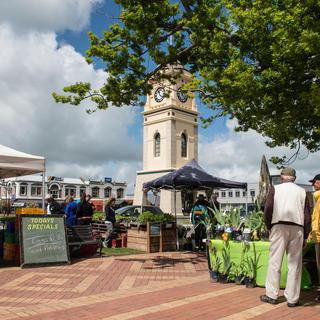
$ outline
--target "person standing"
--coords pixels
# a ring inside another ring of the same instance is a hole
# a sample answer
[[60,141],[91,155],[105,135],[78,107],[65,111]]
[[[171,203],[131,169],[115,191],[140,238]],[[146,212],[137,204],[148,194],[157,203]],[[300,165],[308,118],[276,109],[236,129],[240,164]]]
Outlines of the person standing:
[[288,307],[296,307],[299,303],[302,267],[302,251],[306,244],[310,228],[311,217],[310,216],[310,210],[305,190],[294,183],[297,174],[293,168],[284,168],[280,175],[282,183],[271,188],[266,200],[264,212],[264,218],[267,228],[271,230],[270,235],[269,263],[266,281],[266,294],[259,297],[261,301],[277,305],[280,285],[281,266],[285,250],[286,251],[288,267],[288,273],[284,295],[287,301]]
[[91,200],[92,198],[90,194],[87,194],[86,197],[87,202],[90,204],[93,210],[94,213],[95,211],[96,207],[95,209],[95,205]]
[[115,222],[116,222],[114,206],[115,204],[115,198],[110,198],[107,203],[105,208],[106,218],[105,222],[107,227],[108,233],[108,234],[103,243],[103,246],[106,247],[112,247],[112,238],[114,227]]
[[68,196],[65,201],[66,201],[66,205],[65,212],[67,226],[71,226],[76,225],[76,217],[77,205],[74,201],[73,197],[72,196]]
[[317,267],[318,279],[317,292],[317,296],[315,300],[316,302],[320,303],[320,174],[318,174],[311,180],[308,181],[312,183],[312,185],[315,190],[314,195],[315,201],[315,205],[312,218],[312,230],[311,234],[312,240],[315,244],[316,261]]
[[205,195],[200,194],[197,200],[194,204],[190,217],[191,218],[191,222],[194,226],[195,244],[195,250],[197,251],[201,250],[205,250],[205,244],[203,243],[203,239],[205,239],[207,235],[206,234],[206,220],[208,216],[208,207],[211,205],[206,200],[204,196]]
[[55,200],[51,194],[47,194],[45,198],[46,199],[48,203],[47,208],[47,213],[48,215],[55,214],[61,214],[61,207],[59,203],[55,201]]
[[88,225],[91,223],[93,214],[93,210],[91,205],[86,201],[86,195],[83,191],[83,193],[81,193],[80,202],[77,206],[76,214],[77,224],[82,225]]

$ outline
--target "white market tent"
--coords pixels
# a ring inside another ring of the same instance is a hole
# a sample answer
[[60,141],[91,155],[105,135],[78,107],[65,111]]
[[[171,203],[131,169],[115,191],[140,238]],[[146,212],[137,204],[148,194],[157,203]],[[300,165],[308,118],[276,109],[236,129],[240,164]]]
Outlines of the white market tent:
[[44,214],[44,206],[45,174],[45,158],[40,156],[36,156],[21,152],[5,146],[0,145],[0,179],[22,176],[30,174],[41,173],[42,171],[42,191],[42,208]]

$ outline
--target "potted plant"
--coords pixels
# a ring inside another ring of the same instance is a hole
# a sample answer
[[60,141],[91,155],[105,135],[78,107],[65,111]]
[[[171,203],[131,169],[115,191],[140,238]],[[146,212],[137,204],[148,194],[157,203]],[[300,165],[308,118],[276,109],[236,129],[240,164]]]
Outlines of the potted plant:
[[242,222],[241,221],[240,209],[235,209],[231,210],[229,221],[230,226],[232,229],[232,239],[235,240],[242,234],[241,229]]
[[250,242],[244,241],[242,250],[241,255],[240,261],[238,264],[234,264],[232,271],[232,275],[233,273],[235,283],[238,285],[242,284],[242,283],[245,278],[246,272],[244,264],[244,260],[245,254],[249,247],[249,243]]
[[236,285],[240,285],[244,279],[245,277],[244,272],[244,268],[243,264],[239,263],[240,264],[234,264],[234,266],[232,270],[232,273],[234,277],[234,281]]
[[219,282],[222,283],[227,283],[231,268],[232,268],[233,264],[230,257],[230,248],[228,242],[229,241],[225,241],[225,245],[223,249],[222,250],[222,257],[221,272],[219,272]]
[[214,215],[216,223],[215,228],[216,239],[222,239],[222,235],[224,232],[226,221],[226,219],[222,212],[219,209],[215,208],[214,211]]
[[217,255],[217,249],[213,246],[209,245],[211,246],[209,247],[212,253],[212,258],[209,269],[210,276],[210,280],[213,282],[218,282],[219,269],[220,269],[221,264],[221,260]]
[[258,265],[261,253],[260,255],[260,252],[258,256],[256,253],[255,245],[256,244],[252,243],[253,252],[252,256],[247,256],[245,260],[245,264],[246,274],[245,283],[247,288],[254,288],[256,279],[257,271],[260,267],[258,267]]

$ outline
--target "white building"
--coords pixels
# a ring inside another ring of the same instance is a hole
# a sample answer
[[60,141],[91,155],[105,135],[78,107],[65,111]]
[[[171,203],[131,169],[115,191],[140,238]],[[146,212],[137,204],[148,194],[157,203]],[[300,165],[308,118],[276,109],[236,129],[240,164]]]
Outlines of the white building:
[[[155,83],[151,94],[147,96],[147,100],[142,114],[144,115],[143,132],[143,170],[137,172],[134,199],[134,204],[139,205],[146,202],[142,189],[143,183],[152,180],[177,169],[186,164],[190,159],[194,158],[198,161],[198,113],[195,98],[188,97],[184,92],[180,90],[185,84],[191,81],[191,74],[181,66],[168,66],[165,72],[171,74],[182,71],[181,77],[177,81],[176,85],[172,85],[164,79],[161,85]],[[174,207],[173,192],[162,190],[160,198],[160,206],[163,211],[169,213],[174,213]],[[181,202],[181,194],[177,192],[177,201],[176,209],[178,214],[182,213]]]
[[247,190],[241,189],[214,189],[213,192],[217,195],[217,199],[223,209],[228,207],[237,208],[246,208],[246,203],[251,204],[255,204],[255,202],[259,193],[259,183],[248,183]]
[[[241,189],[216,189],[212,191],[217,195],[217,199],[223,209],[228,207],[237,208],[245,208],[246,203],[248,203],[248,208],[249,212],[252,208],[251,204],[252,205],[256,204],[257,197],[259,193],[259,183],[248,183],[247,190]],[[281,180],[280,175],[271,175],[272,184],[275,185],[280,184]],[[310,185],[297,183],[300,187],[304,188],[308,192],[312,192],[312,187],[310,183]]]
[[[51,176],[46,178],[45,189],[45,194],[50,193],[56,200],[64,200],[66,196],[71,195],[76,199],[80,198],[80,194],[83,192],[92,196],[93,200],[106,200],[111,197],[114,197],[119,200],[124,200],[126,193],[127,185],[126,183],[114,182],[109,178],[98,181],[69,178],[60,178]],[[4,186],[0,187],[0,195],[2,199],[9,199],[14,200],[17,202],[24,202],[28,201],[41,202],[42,196],[42,176],[36,175],[31,175],[29,176],[25,176],[6,179],[6,189]]]

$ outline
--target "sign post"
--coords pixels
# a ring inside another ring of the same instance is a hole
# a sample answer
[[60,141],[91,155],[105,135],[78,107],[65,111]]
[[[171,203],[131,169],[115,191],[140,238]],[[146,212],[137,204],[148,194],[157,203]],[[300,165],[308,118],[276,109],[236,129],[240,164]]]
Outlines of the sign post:
[[58,264],[70,263],[70,259],[69,250],[67,242],[66,225],[65,217],[60,215],[51,215],[47,216],[31,215],[19,215],[19,222],[20,228],[19,228],[21,260],[21,267],[38,265]]

